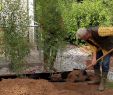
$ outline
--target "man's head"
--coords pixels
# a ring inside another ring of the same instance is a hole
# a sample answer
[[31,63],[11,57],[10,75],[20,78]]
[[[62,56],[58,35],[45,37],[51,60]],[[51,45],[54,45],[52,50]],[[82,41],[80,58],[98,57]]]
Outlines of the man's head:
[[91,33],[85,28],[81,28],[77,31],[76,35],[77,39],[86,40],[87,40],[91,37]]

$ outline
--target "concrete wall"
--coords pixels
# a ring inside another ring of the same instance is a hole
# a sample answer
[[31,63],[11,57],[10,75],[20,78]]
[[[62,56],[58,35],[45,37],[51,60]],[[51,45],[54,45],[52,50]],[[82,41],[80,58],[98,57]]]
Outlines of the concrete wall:
[[30,42],[34,45],[35,44],[34,39],[35,35],[34,34],[34,0],[28,0],[28,9],[30,20],[29,34],[29,38]]

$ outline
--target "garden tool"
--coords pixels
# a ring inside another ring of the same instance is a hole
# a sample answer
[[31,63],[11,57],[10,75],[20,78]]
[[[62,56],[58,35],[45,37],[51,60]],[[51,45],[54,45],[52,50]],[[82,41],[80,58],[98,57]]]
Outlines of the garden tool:
[[[97,58],[96,63],[106,56],[112,52],[113,52],[113,48],[110,50],[104,55],[98,59]],[[92,64],[91,64],[85,68],[87,69],[92,66],[94,65]]]
[[[102,76],[100,76],[100,72],[101,71],[97,70],[99,72],[96,72],[96,74],[98,78],[97,80],[92,81],[88,82],[89,84],[96,83],[100,83],[99,86],[98,90],[101,91],[103,91],[105,89],[105,85],[107,77],[108,72],[103,72],[102,70]],[[104,55],[98,59],[97,59],[96,63],[106,56],[112,52],[113,52],[113,49],[110,50]],[[90,64],[86,69],[94,65],[92,64]]]

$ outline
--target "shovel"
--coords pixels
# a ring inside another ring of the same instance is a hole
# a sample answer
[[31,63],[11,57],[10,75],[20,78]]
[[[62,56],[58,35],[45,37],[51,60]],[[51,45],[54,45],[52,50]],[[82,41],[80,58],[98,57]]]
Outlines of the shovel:
[[[104,55],[98,59],[97,58],[96,63],[106,56],[112,52],[113,52],[113,48],[110,50]],[[94,65],[92,64],[90,64],[90,65],[85,68],[87,69],[89,68]]]

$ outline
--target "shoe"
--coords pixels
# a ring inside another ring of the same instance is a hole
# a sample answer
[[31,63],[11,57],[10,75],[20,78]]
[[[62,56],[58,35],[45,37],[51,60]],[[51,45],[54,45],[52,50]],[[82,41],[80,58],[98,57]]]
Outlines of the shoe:
[[106,72],[102,72],[101,82],[100,83],[98,89],[100,91],[104,91],[105,89],[105,87],[107,76],[108,73]]

